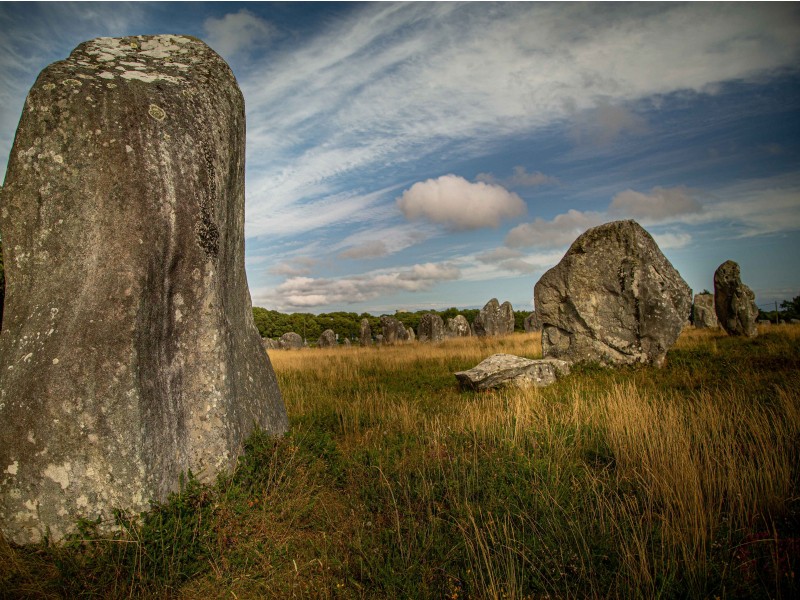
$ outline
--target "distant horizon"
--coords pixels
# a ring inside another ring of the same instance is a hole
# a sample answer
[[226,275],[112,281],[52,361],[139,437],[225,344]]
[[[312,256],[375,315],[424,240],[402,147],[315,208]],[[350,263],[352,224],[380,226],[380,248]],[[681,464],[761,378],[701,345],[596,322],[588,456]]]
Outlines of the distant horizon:
[[512,302],[515,311],[531,311],[535,282],[560,260],[573,240],[590,227],[621,219],[636,219],[652,236],[695,293],[713,289],[713,271],[726,260],[736,260],[761,309],[800,296],[800,7],[795,3],[587,3],[193,3],[190,10],[180,3],[36,3],[0,2],[0,168],[4,172],[26,95],[42,68],[66,57],[79,43],[98,37],[175,33],[202,38],[230,64],[245,97],[247,123],[245,261],[253,305],[285,313],[365,312],[376,316],[402,311],[482,308],[491,297]]

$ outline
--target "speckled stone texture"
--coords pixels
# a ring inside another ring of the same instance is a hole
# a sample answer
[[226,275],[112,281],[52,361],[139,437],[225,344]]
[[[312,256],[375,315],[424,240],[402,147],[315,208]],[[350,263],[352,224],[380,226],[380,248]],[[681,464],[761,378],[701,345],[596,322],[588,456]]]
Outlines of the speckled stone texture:
[[442,342],[445,338],[445,326],[443,320],[439,315],[432,313],[425,313],[421,318],[418,327],[418,338],[419,342]]
[[480,311],[476,317],[473,324],[475,335],[480,336],[500,336],[513,333],[515,324],[515,318],[513,308],[510,302],[506,301],[501,305],[496,298],[492,298]]
[[545,387],[554,383],[560,377],[568,375],[570,371],[570,362],[556,359],[543,359],[535,360],[508,354],[493,354],[470,370],[458,372],[454,374],[462,389],[480,391],[498,388],[505,386],[512,386],[524,389],[532,387]]
[[188,468],[203,481],[212,481],[219,470],[232,467],[253,425],[278,435],[289,426],[276,379],[254,325],[244,266],[244,101],[231,70],[217,54],[195,38],[164,35],[97,39],[79,45],[66,60],[52,64],[41,73],[28,96],[12,150],[0,203],[0,221],[6,260],[7,292],[0,348],[0,524],[7,539],[17,543],[37,542],[49,530],[50,540],[59,540],[73,528],[76,517],[111,519],[113,507],[132,512],[147,510],[151,499],[164,499]]
[[714,295],[709,293],[700,293],[695,295],[692,312],[694,326],[699,329],[708,328],[718,328],[719,325],[715,310]]
[[755,337],[757,333],[758,310],[752,290],[741,281],[739,264],[729,260],[719,266],[714,275],[714,302],[715,312],[719,324],[729,335],[736,336]]
[[534,301],[542,326],[542,349],[544,358],[556,358],[574,362],[596,362],[611,365],[640,363],[662,365],[668,350],[677,339],[689,315],[692,303],[691,289],[661,252],[653,238],[636,221],[628,220],[608,223],[588,230],[576,239],[558,265],[547,271],[534,286]]

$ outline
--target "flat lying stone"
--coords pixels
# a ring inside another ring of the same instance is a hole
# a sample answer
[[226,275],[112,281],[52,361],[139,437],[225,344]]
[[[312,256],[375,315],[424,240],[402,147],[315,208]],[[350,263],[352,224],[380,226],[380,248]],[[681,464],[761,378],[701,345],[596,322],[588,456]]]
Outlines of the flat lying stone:
[[470,370],[454,373],[462,389],[470,389],[480,391],[510,385],[522,388],[535,387],[545,387],[555,382],[557,378],[570,374],[570,363],[559,359],[543,359],[535,360],[508,354],[493,354]]

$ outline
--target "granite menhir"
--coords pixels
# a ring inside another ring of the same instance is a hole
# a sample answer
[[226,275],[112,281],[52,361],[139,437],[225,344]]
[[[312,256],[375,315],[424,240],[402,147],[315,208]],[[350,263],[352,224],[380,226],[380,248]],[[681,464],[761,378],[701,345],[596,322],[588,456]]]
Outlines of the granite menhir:
[[12,149],[0,203],[7,286],[3,331],[0,337],[0,523],[8,540],[20,543],[37,542],[48,529],[51,541],[69,533],[77,517],[112,519],[114,508],[138,513],[176,488],[181,474],[189,469],[204,482],[234,464],[246,437],[257,427],[277,435],[288,429],[286,413],[274,373],[254,325],[244,266],[244,193],[245,117],[243,97],[228,65],[201,40],[176,35],[100,38],[80,44],[67,59],[44,68],[28,95]]
[[597,362],[612,365],[641,363],[663,365],[668,350],[677,339],[689,315],[692,300],[690,288],[660,250],[650,234],[633,220],[608,223],[588,230],[576,239],[558,265],[548,270],[536,284],[534,290],[536,312],[542,323],[542,353],[545,358],[556,358],[573,362]]

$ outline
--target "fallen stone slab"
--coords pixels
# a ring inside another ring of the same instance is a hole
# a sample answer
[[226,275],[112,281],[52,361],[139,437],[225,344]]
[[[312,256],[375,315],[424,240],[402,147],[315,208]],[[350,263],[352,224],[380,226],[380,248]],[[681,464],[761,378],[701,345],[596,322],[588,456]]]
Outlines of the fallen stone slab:
[[570,363],[559,359],[543,359],[535,360],[508,354],[499,353],[489,357],[473,368],[466,371],[456,372],[455,375],[462,389],[469,389],[478,391],[496,388],[507,385],[512,385],[520,388],[537,387],[544,387],[552,384],[560,377],[568,375],[570,371]]

